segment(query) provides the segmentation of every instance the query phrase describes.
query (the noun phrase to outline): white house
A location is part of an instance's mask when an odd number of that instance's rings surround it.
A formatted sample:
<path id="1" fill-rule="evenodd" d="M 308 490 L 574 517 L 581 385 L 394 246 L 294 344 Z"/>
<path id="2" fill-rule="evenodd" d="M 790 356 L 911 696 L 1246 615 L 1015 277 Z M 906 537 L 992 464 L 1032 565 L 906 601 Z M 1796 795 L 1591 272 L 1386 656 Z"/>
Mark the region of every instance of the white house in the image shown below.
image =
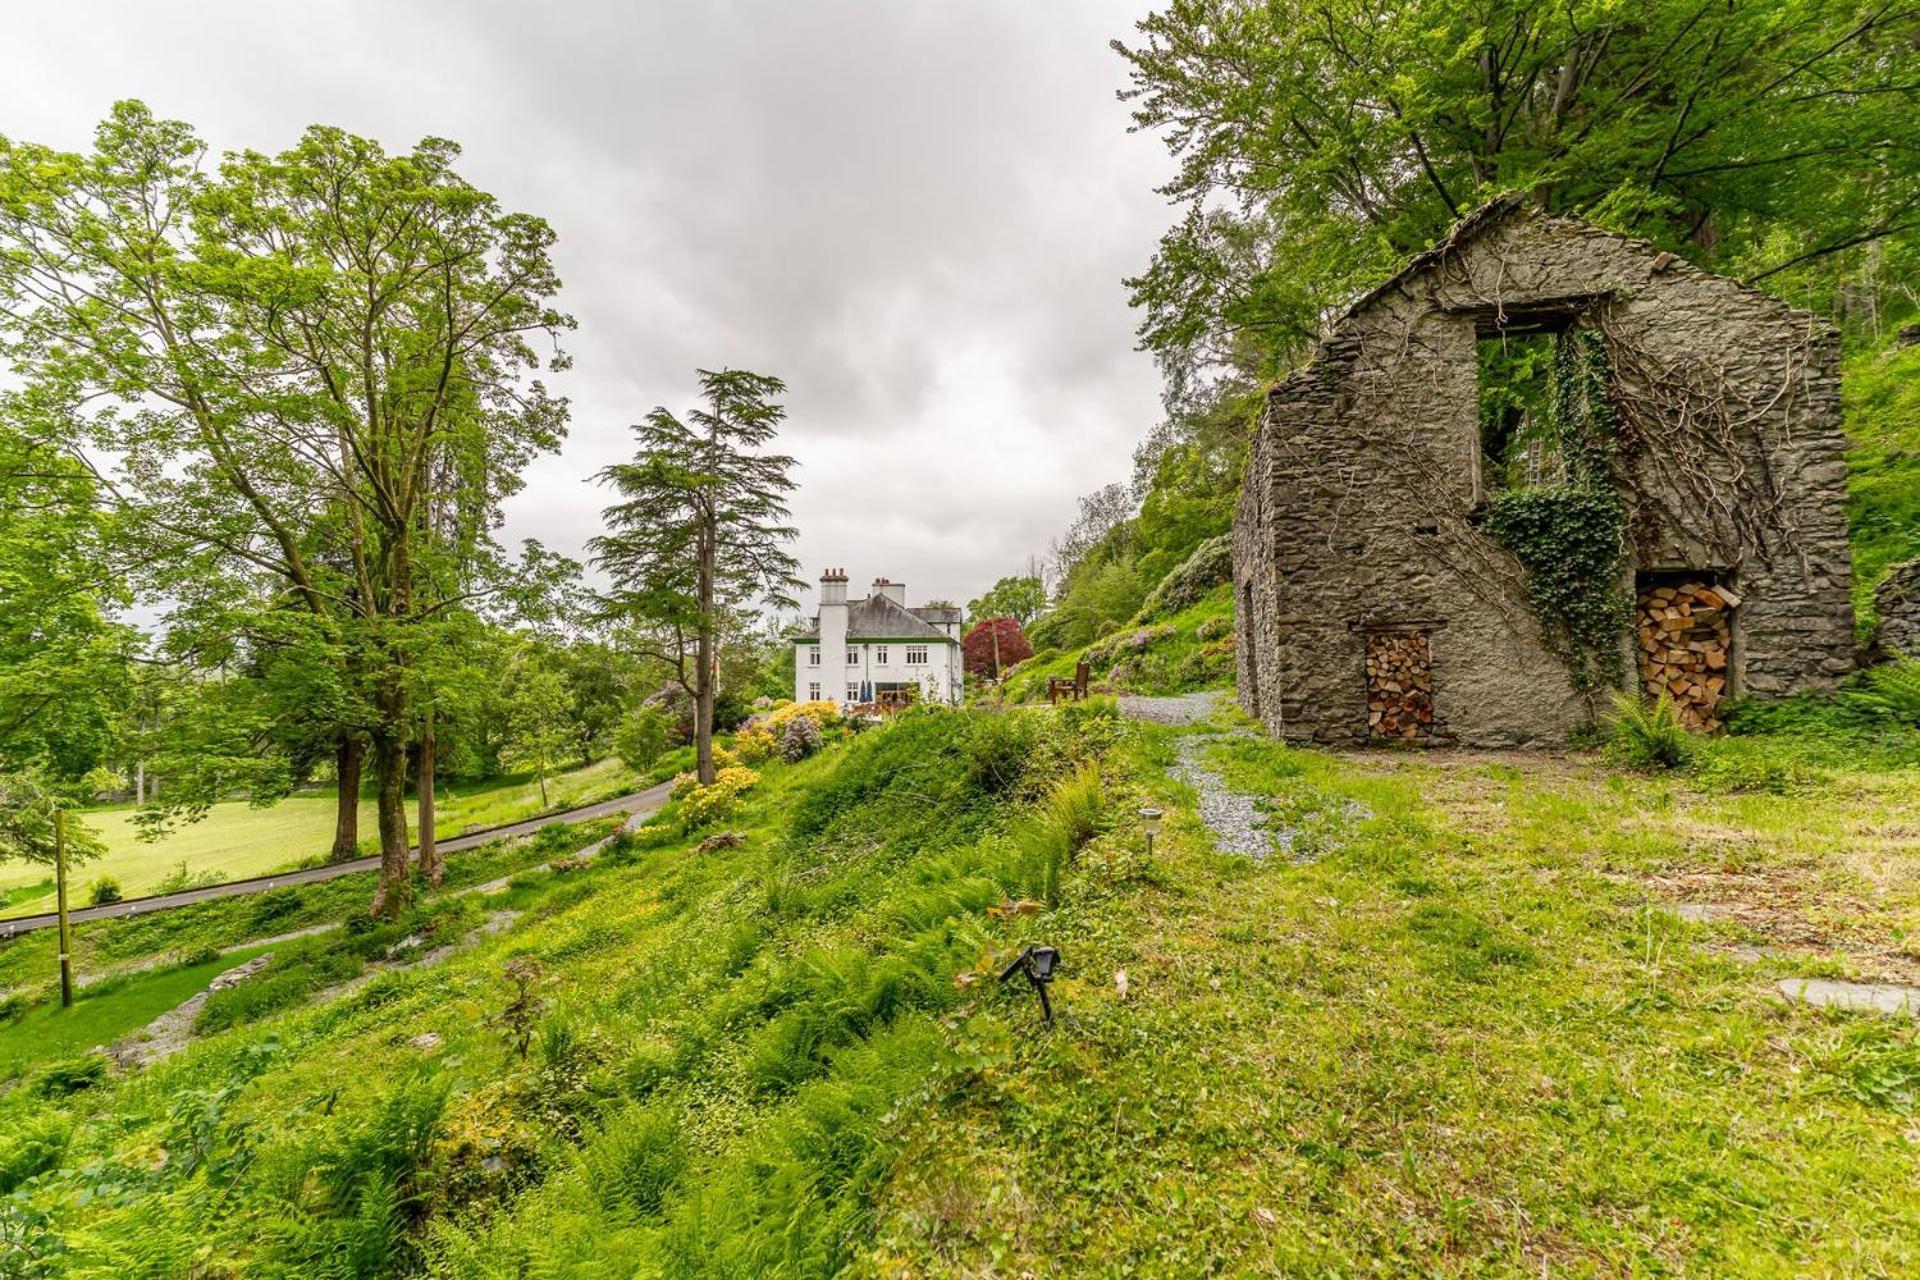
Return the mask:
<path id="1" fill-rule="evenodd" d="M 871 702 L 885 695 L 907 695 L 920 700 L 958 703 L 962 696 L 964 667 L 961 646 L 961 610 L 948 606 L 907 607 L 904 584 L 876 578 L 869 597 L 849 602 L 845 570 L 830 569 L 820 577 L 819 612 L 804 633 L 796 637 L 795 701 L 829 699 L 847 703 Z"/>

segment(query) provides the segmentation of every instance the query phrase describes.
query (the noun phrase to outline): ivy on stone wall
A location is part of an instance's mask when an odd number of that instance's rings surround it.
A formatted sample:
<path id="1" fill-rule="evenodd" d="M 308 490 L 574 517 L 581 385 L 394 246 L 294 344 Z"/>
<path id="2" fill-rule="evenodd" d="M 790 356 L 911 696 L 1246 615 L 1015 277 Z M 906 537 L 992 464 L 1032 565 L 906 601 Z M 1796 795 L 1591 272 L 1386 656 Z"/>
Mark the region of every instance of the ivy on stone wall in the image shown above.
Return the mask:
<path id="1" fill-rule="evenodd" d="M 1577 690 L 1586 694 L 1619 683 L 1623 669 L 1621 638 L 1632 622 L 1633 602 L 1623 588 L 1626 511 L 1613 481 L 1613 462 L 1619 447 L 1619 428 L 1607 395 L 1608 363 L 1599 333 L 1574 329 L 1556 341 L 1552 424 L 1567 479 L 1562 485 L 1505 490 L 1492 498 L 1482 527 L 1517 558 L 1525 570 L 1529 600 Z"/>

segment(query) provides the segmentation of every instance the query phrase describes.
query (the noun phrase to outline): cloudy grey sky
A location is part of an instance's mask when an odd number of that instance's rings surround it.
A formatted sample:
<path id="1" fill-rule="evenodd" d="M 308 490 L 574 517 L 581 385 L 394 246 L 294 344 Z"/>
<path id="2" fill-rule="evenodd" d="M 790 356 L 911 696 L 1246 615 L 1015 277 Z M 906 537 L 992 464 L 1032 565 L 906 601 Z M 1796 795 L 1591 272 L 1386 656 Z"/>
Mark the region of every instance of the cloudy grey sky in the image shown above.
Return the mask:
<path id="1" fill-rule="evenodd" d="M 1122 277 L 1142 268 L 1171 214 L 1152 190 L 1170 168 L 1157 138 L 1128 134 L 1121 62 L 1106 46 L 1149 6 L 1132 0 L 664 0 L 652 3 L 198 2 L 68 0 L 9 13 L 8 75 L 0 80 L 0 133 L 78 149 L 115 98 L 139 97 L 160 114 L 191 121 L 214 148 L 280 149 L 310 122 L 333 123 L 400 149 L 429 134 L 459 141 L 468 179 L 556 226 L 563 305 L 580 319 L 563 388 L 574 404 L 567 448 L 537 465 L 509 509 L 507 532 L 578 555 L 606 500 L 585 478 L 630 450 L 627 425 L 658 402 L 680 410 L 692 401 L 694 367 L 730 365 L 779 374 L 790 386 L 786 448 L 802 461 L 795 510 L 804 578 L 843 565 L 858 585 L 881 573 L 907 580 L 913 597 L 966 599 L 1043 547 L 1071 519 L 1076 495 L 1128 474 L 1130 449 L 1157 417 L 1158 383 L 1149 358 L 1135 351 Z"/>

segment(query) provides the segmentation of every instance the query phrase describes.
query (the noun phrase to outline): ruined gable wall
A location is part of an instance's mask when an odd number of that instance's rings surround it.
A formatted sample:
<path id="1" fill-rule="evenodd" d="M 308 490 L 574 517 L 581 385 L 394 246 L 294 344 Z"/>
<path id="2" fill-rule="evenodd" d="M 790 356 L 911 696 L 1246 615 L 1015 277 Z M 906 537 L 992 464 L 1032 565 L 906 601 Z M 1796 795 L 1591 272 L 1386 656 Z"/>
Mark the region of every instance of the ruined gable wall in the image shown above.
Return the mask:
<path id="1" fill-rule="evenodd" d="M 1575 220 L 1522 216 L 1493 227 L 1428 275 L 1433 304 L 1453 309 L 1493 303 L 1512 308 L 1574 294 L 1613 295 L 1588 320 L 1604 333 L 1620 384 L 1631 490 L 1648 495 L 1632 512 L 1635 562 L 1639 568 L 1712 568 L 1731 572 L 1744 603 L 1736 614 L 1735 689 L 1769 695 L 1830 686 L 1852 668 L 1851 558 L 1844 513 L 1846 470 L 1840 405 L 1838 337 L 1827 324 L 1764 294 Z"/>
<path id="2" fill-rule="evenodd" d="M 1474 309 L 1524 306 L 1579 295 L 1613 294 L 1602 317 L 1658 370 L 1690 363 L 1732 381 L 1747 444 L 1713 474 L 1738 510 L 1763 493 L 1783 530 L 1731 565 L 1742 593 L 1736 686 L 1766 694 L 1830 683 L 1848 668 L 1851 632 L 1835 350 L 1831 335 L 1777 302 L 1674 260 L 1654 269 L 1654 252 L 1572 221 L 1521 216 L 1486 229 L 1443 259 L 1376 296 L 1343 321 L 1311 366 L 1275 390 L 1258 437 L 1235 534 L 1242 702 L 1286 737 L 1348 744 L 1366 740 L 1367 712 L 1362 629 L 1370 624 L 1430 622 L 1437 740 L 1490 746 L 1561 740 L 1593 712 L 1543 643 L 1516 561 L 1471 525 L 1479 460 Z M 1674 565 L 1719 565 L 1708 520 L 1697 533 L 1672 528 L 1649 554 Z M 1637 478 L 1663 494 L 1660 505 L 1684 510 L 1686 486 L 1657 473 Z"/>
<path id="3" fill-rule="evenodd" d="M 1292 739 L 1355 745 L 1367 739 L 1366 628 L 1428 624 L 1436 720 L 1432 740 L 1507 746 L 1561 740 L 1586 714 L 1562 667 L 1545 649 L 1512 558 L 1478 534 L 1466 520 L 1474 505 L 1478 442 L 1475 336 L 1471 319 L 1441 314 L 1416 299 L 1395 293 L 1348 322 L 1323 351 L 1310 378 L 1297 375 L 1271 396 L 1261 435 L 1265 517 L 1259 538 L 1240 539 L 1241 573 L 1267 583 L 1279 604 L 1270 629 L 1256 621 L 1241 639 L 1256 646 L 1259 689 L 1253 698 L 1265 723 Z"/>

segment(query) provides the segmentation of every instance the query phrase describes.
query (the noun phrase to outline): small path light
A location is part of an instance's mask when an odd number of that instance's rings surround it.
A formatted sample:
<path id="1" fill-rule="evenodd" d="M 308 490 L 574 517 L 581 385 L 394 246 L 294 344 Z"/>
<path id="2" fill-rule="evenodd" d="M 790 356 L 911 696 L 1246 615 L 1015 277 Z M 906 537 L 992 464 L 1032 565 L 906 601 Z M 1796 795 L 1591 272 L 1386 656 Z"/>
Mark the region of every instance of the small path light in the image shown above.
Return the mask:
<path id="1" fill-rule="evenodd" d="M 1029 945 L 1008 964 L 999 977 L 1001 983 L 1009 982 L 1016 974 L 1023 973 L 1040 1000 L 1045 1021 L 1051 1026 L 1053 1018 L 1046 987 L 1052 980 L 1060 961 L 1060 953 L 1054 947 Z"/>
<path id="2" fill-rule="evenodd" d="M 1146 839 L 1147 860 L 1152 861 L 1155 837 L 1161 828 L 1163 816 L 1163 811 L 1157 807 L 1147 806 L 1141 808 L 1138 812 Z"/>

